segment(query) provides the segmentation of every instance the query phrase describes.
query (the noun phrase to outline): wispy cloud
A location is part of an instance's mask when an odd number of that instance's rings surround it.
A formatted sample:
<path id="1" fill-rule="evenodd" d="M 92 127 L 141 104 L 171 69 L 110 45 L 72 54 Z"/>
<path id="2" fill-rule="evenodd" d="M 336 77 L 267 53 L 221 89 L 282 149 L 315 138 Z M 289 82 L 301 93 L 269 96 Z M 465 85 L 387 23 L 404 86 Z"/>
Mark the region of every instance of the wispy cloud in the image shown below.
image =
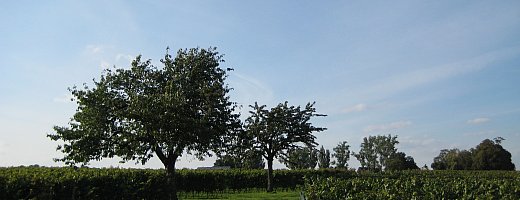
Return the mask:
<path id="1" fill-rule="evenodd" d="M 72 94 L 64 94 L 58 97 L 55 97 L 53 100 L 53 102 L 60 103 L 72 103 L 75 98 Z"/>
<path id="2" fill-rule="evenodd" d="M 357 104 L 353 106 L 347 108 L 343 110 L 344 113 L 359 112 L 367 110 L 369 108 L 366 104 L 362 103 L 358 104 Z"/>
<path id="3" fill-rule="evenodd" d="M 371 125 L 367 126 L 364 130 L 364 132 L 368 133 L 375 132 L 379 132 L 390 131 L 404 128 L 409 126 L 413 124 L 412 123 L 411 121 L 397 121 L 399 122 L 388 123 L 390 124 Z"/>
<path id="4" fill-rule="evenodd" d="M 255 102 L 259 102 L 261 104 L 270 104 L 274 97 L 272 89 L 262 82 L 256 79 L 243 74 L 238 73 L 234 72 L 231 72 L 229 77 L 230 85 L 235 89 L 232 91 L 232 95 L 236 95 L 232 99 L 236 99 L 238 104 L 245 107 Z"/>
<path id="5" fill-rule="evenodd" d="M 491 121 L 489 120 L 491 119 L 487 118 L 481 117 L 483 118 L 478 118 L 472 119 L 467 121 L 467 124 L 481 124 Z"/>
<path id="6" fill-rule="evenodd" d="M 410 89 L 416 88 L 425 85 L 443 80 L 478 71 L 490 66 L 494 61 L 517 55 L 520 50 L 520 48 L 516 47 L 514 48 L 507 48 L 483 54 L 472 58 L 460 60 L 459 61 L 436 66 L 421 68 L 412 71 L 400 73 L 383 80 L 375 84 L 364 90 L 364 93 L 369 94 L 379 94 L 384 96 Z"/>

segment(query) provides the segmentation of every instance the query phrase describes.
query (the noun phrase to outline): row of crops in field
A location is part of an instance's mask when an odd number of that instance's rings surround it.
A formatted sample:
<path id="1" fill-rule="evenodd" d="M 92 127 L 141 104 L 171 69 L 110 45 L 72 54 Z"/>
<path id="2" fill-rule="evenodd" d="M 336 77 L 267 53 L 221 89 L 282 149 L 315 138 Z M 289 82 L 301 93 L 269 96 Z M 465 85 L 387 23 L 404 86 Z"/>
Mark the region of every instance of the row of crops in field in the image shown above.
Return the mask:
<path id="1" fill-rule="evenodd" d="M 323 200 L 348 199 L 520 199 L 520 173 L 512 171 L 504 172 L 506 171 L 404 171 L 400 172 L 369 173 L 361 174 L 348 178 L 316 176 L 306 177 L 305 184 L 305 191 L 306 195 L 309 200 L 319 199 Z"/>
<path id="2" fill-rule="evenodd" d="M 308 199 L 433 199 L 444 198 L 448 199 L 463 198 L 470 199 L 481 198 L 520 199 L 520 172 L 486 171 L 417 171 L 384 172 L 378 173 L 365 172 L 359 173 L 350 171 L 327 169 L 329 170 L 274 170 L 274 185 L 277 190 L 288 190 L 303 189 Z M 80 168 L 13 167 L 9 168 L 0 168 L 0 199 L 162 199 L 167 197 L 168 190 L 164 170 L 142 169 L 126 169 L 110 168 L 102 169 Z M 178 192 L 185 194 L 214 194 L 230 192 L 258 191 L 266 187 L 266 170 L 178 170 L 176 174 Z"/>

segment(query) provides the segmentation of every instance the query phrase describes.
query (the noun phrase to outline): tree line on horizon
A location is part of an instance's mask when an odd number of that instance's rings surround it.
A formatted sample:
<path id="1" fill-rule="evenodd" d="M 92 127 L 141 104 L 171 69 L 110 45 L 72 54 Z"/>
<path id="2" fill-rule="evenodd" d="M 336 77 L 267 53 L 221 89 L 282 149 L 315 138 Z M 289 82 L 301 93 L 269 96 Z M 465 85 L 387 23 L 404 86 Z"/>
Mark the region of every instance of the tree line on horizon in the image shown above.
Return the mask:
<path id="1" fill-rule="evenodd" d="M 106 69 L 98 80 L 94 79 L 92 87 L 86 84 L 81 87 L 73 86 L 69 90 L 78 106 L 67 126 L 54 126 L 54 132 L 47 135 L 51 140 L 64 142 L 57 147 L 65 156 L 55 160 L 70 165 L 88 165 L 89 161 L 117 157 L 123 162 L 133 161 L 144 164 L 153 157 L 158 157 L 165 168 L 170 191 L 169 199 L 177 199 L 176 193 L 175 164 L 185 152 L 201 159 L 214 154 L 220 157 L 220 162 L 225 163 L 229 160 L 233 160 L 233 167 L 252 168 L 260 166 L 264 159 L 267 163 L 267 192 L 273 191 L 273 160 L 278 159 L 290 168 L 311 168 L 313 163 L 302 166 L 302 158 L 308 156 L 317 158 L 303 160 L 317 160 L 324 169 L 332 165 L 348 168 L 347 162 L 352 155 L 358 159 L 363 167 L 368 170 L 401 169 L 404 164 L 414 164 L 413 159 L 395 148 L 398 136 L 372 136 L 365 138 L 358 153 L 351 154 L 347 143 L 343 142 L 333 149 L 334 164 L 330 160 L 330 151 L 324 149 L 317 154 L 313 148 L 317 146 L 313 133 L 325 131 L 325 127 L 315 127 L 311 122 L 311 118 L 327 116 L 317 113 L 313 103 L 308 103 L 304 106 L 296 106 L 283 102 L 270 109 L 256 102 L 249 106 L 251 110 L 245 122 L 239 119 L 240 113 L 236 112 L 237 104 L 229 99 L 228 93 L 232 89 L 226 84 L 227 72 L 234 69 L 220 67 L 224 60 L 222 55 L 213 48 L 204 49 L 196 48 L 178 50 L 175 57 L 170 54 L 168 47 L 164 58 L 160 60 L 164 66 L 159 68 L 151 64 L 151 60 L 142 60 L 140 55 L 133 60 L 130 68 Z"/>
<path id="2" fill-rule="evenodd" d="M 299 170 L 302 169 L 326 169 L 328 168 L 356 170 L 348 167 L 348 162 L 352 156 L 358 159 L 361 165 L 357 170 L 379 171 L 410 170 L 419 169 L 412 156 L 408 156 L 403 152 L 398 152 L 395 145 L 399 143 L 396 136 L 388 135 L 379 135 L 364 137 L 359 153 L 351 151 L 347 141 L 339 142 L 332 152 L 322 146 L 318 149 L 312 146 L 301 146 L 290 149 L 284 154 L 279 157 L 279 162 L 283 164 L 289 169 Z M 515 166 L 512 162 L 510 153 L 501 146 L 501 142 L 506 139 L 498 137 L 492 140 L 488 139 L 484 140 L 474 148 L 469 150 L 449 149 L 442 149 L 439 154 L 433 160 L 431 168 L 435 170 L 515 170 Z M 249 150 L 247 155 L 238 155 L 233 152 L 222 155 L 215 161 L 214 166 L 247 169 L 264 169 L 265 165 L 260 152 L 254 153 L 254 150 Z M 421 169 L 430 169 L 425 164 Z"/>

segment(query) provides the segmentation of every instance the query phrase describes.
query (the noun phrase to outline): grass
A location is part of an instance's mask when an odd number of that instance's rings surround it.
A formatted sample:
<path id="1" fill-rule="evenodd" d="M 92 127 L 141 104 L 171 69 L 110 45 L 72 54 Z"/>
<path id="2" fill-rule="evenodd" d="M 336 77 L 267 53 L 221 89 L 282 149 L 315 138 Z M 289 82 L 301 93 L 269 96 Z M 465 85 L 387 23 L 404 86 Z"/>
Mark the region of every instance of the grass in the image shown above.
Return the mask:
<path id="1" fill-rule="evenodd" d="M 208 200 L 209 199 L 216 199 L 237 200 L 241 199 L 248 200 L 296 200 L 300 199 L 300 191 L 294 190 L 296 191 L 278 191 L 271 193 L 263 192 L 259 191 L 243 192 L 229 193 L 209 194 L 205 195 L 203 194 L 199 194 L 194 196 L 179 194 L 179 199 L 204 199 Z"/>

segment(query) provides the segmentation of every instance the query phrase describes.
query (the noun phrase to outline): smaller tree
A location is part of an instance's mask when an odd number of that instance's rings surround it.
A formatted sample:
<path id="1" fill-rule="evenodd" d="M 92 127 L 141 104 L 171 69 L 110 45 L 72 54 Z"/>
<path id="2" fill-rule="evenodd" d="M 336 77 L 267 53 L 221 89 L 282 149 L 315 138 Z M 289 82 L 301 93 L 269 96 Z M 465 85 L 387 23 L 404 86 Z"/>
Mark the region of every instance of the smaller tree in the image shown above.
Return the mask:
<path id="1" fill-rule="evenodd" d="M 351 153 L 349 149 L 350 145 L 348 145 L 347 141 L 345 141 L 338 143 L 339 144 L 335 147 L 333 149 L 334 152 L 332 156 L 336 159 L 332 163 L 337 167 L 335 168 L 346 169 L 348 168 L 348 162 L 350 158 L 350 153 Z"/>
<path id="2" fill-rule="evenodd" d="M 245 128 L 254 148 L 259 150 L 267 161 L 268 170 L 267 177 L 267 191 L 272 193 L 273 187 L 273 161 L 281 155 L 286 154 L 288 150 L 294 149 L 300 144 L 313 147 L 316 145 L 315 136 L 311 133 L 325 131 L 327 128 L 316 127 L 310 122 L 311 118 L 319 116 L 325 116 L 327 115 L 317 114 L 313 103 L 309 103 L 303 108 L 299 106 L 290 106 L 287 102 L 279 104 L 275 107 L 268 110 L 265 105 L 259 107 L 258 103 L 251 107 L 254 111 L 250 111 L 250 115 L 246 120 Z"/>
<path id="3" fill-rule="evenodd" d="M 327 151 L 322 145 L 318 153 L 318 165 L 320 169 L 329 168 L 330 168 L 331 161 L 331 157 L 330 152 L 327 148 Z"/>

